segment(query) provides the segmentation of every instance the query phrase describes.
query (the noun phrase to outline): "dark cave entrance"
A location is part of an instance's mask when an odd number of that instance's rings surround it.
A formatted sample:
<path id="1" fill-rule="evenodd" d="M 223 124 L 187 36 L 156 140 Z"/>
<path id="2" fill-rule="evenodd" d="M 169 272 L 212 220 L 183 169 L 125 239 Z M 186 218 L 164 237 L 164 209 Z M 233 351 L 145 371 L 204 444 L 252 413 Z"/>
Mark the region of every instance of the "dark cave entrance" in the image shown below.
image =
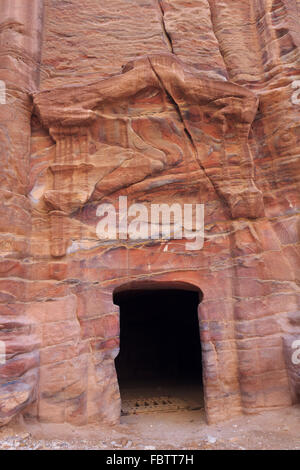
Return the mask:
<path id="1" fill-rule="evenodd" d="M 185 408 L 196 409 L 203 408 L 202 363 L 202 358 L 198 316 L 198 306 L 203 297 L 201 291 L 188 284 L 173 285 L 168 287 L 157 283 L 150 286 L 144 287 L 123 289 L 114 293 L 114 301 L 120 308 L 120 352 L 115 361 L 121 396 L 123 414 L 135 413 L 139 407 L 140 412 L 145 411 L 166 411 Z"/>

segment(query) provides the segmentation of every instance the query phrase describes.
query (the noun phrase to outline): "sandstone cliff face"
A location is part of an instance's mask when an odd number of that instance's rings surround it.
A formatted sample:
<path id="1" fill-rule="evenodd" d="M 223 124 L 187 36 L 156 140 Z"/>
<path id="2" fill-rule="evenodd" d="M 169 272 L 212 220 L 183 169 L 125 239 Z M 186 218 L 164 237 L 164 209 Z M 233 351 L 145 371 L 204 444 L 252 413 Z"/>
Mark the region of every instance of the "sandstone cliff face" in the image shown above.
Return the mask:
<path id="1" fill-rule="evenodd" d="M 27 288 L 26 273 L 26 264 L 30 255 L 31 205 L 28 196 L 30 165 L 30 151 L 32 100 L 30 94 L 38 89 L 39 68 L 42 22 L 41 23 L 42 7 L 41 2 L 34 0 L 30 6 L 21 0 L 3 0 L 0 6 L 0 79 L 4 91 L 0 105 L 0 160 L 1 164 L 0 233 L 0 270 L 1 274 L 0 285 L 0 340 L 4 345 L 5 363 L 0 363 L 0 424 L 5 424 L 28 404 L 35 400 L 38 386 L 39 354 L 39 340 L 35 333 L 35 326 L 27 316 L 26 294 Z"/>
<path id="2" fill-rule="evenodd" d="M 112 296 L 114 289 L 133 281 L 186 282 L 201 289 L 204 297 L 198 311 L 203 355 L 206 413 L 210 422 L 236 415 L 299 402 L 299 366 L 292 363 L 293 341 L 300 339 L 299 294 L 300 259 L 299 240 L 299 146 L 300 74 L 299 70 L 300 4 L 294 0 L 177 0 L 115 1 L 36 0 L 30 11 L 21 0 L 3 2 L 0 29 L 1 64 L 0 76 L 7 88 L 7 104 L 0 104 L 1 208 L 0 340 L 6 344 L 6 362 L 0 366 L 0 424 L 4 424 L 21 411 L 26 418 L 81 424 L 94 421 L 117 422 L 121 410 L 114 360 L 119 348 L 119 313 Z M 116 205 L 119 197 L 126 195 L 129 203 L 205 203 L 205 241 L 202 250 L 186 251 L 183 240 L 101 242 L 96 233 L 98 204 L 105 202 Z M 42 24 L 43 44 L 40 64 Z"/>

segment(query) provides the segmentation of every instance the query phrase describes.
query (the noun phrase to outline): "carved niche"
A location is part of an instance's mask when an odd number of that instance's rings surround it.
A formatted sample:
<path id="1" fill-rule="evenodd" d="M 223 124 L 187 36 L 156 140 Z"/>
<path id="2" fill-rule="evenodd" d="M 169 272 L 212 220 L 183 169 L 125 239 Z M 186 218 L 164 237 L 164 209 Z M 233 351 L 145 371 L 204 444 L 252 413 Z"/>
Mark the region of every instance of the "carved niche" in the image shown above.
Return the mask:
<path id="1" fill-rule="evenodd" d="M 53 187 L 45 192 L 44 197 L 51 223 L 51 254 L 55 257 L 65 256 L 68 243 L 67 228 L 69 215 L 90 201 L 98 201 L 107 195 L 147 180 L 166 169 L 178 165 L 185 150 L 181 148 L 182 137 L 174 125 L 164 120 L 164 112 L 171 107 L 176 115 L 184 136 L 193 152 L 195 164 L 213 190 L 224 203 L 230 218 L 255 218 L 264 215 L 262 194 L 254 183 L 254 166 L 248 143 L 249 132 L 257 110 L 258 101 L 254 94 L 245 88 L 229 82 L 204 79 L 171 54 L 141 57 L 127 64 L 120 75 L 82 86 L 68 86 L 40 92 L 34 95 L 36 113 L 56 143 L 56 158 L 49 168 L 53 176 Z M 120 152 L 111 155 L 100 169 L 89 155 L 89 147 L 95 127 L 101 135 L 101 128 L 110 118 L 106 110 L 112 112 L 124 130 L 119 138 Z M 132 118 L 132 108 L 137 116 L 137 102 L 142 95 L 146 113 L 153 116 L 153 124 L 157 118 L 169 125 L 168 137 L 164 137 L 163 132 L 149 131 L 144 139 L 136 133 L 137 121 Z M 169 150 L 163 150 L 165 140 L 175 140 Z"/>

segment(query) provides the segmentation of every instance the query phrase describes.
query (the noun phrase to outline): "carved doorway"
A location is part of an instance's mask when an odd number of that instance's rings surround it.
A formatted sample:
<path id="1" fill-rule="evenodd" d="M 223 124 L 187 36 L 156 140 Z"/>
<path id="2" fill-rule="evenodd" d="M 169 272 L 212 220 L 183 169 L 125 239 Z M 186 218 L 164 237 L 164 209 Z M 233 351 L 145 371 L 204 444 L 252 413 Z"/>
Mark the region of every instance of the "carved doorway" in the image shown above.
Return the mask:
<path id="1" fill-rule="evenodd" d="M 121 397 L 122 409 L 122 414 L 133 414 L 151 412 L 175 411 L 184 409 L 199 410 L 204 408 L 202 373 L 202 356 L 198 317 L 198 306 L 202 299 L 202 293 L 193 286 L 187 284 L 167 285 L 159 283 L 153 283 L 146 285 L 141 283 L 130 288 L 124 288 L 114 293 L 114 301 L 120 308 L 120 352 L 115 361 Z"/>

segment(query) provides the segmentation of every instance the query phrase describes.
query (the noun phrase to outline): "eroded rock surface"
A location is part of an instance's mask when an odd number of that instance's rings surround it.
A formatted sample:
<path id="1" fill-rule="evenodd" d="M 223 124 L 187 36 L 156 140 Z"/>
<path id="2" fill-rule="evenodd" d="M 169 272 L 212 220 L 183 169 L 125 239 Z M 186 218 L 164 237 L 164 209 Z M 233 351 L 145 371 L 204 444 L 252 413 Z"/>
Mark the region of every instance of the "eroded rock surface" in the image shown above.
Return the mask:
<path id="1" fill-rule="evenodd" d="M 209 422 L 299 402 L 299 365 L 292 362 L 294 340 L 300 339 L 299 320 L 299 198 L 299 143 L 300 77 L 299 73 L 300 3 L 295 0 L 147 0 L 142 3 L 136 0 L 86 0 L 83 5 L 77 0 L 35 0 L 29 8 L 26 1 L 6 1 L 0 5 L 0 79 L 6 84 L 6 102 L 0 104 L 1 216 L 0 340 L 6 343 L 6 363 L 0 365 L 0 424 L 5 424 L 20 411 L 27 419 L 84 424 L 91 422 L 118 422 L 120 410 L 120 399 L 114 361 L 119 349 L 119 310 L 113 303 L 113 291 L 124 284 L 141 280 L 171 283 L 186 282 L 200 288 L 204 296 L 198 312 L 203 355 L 206 413 Z M 97 207 L 101 202 L 117 204 L 119 196 L 128 196 L 128 203 L 203 203 L 205 207 L 205 241 L 202 250 L 186 251 L 184 240 L 127 241 L 117 240 L 103 243 L 97 236 Z"/>

